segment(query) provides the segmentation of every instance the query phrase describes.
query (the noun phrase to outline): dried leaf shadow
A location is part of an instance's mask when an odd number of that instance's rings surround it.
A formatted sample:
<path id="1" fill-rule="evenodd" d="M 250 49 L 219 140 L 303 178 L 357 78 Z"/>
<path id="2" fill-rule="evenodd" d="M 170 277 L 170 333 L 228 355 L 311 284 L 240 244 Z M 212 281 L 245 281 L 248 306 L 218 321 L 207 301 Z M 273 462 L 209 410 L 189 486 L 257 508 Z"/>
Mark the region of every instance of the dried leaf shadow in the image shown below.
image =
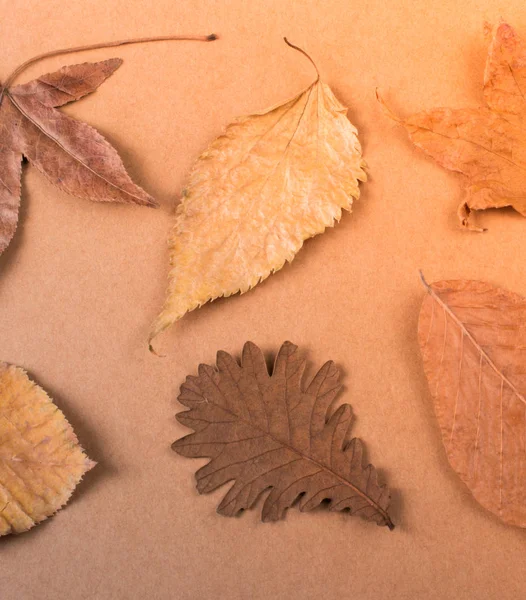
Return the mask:
<path id="1" fill-rule="evenodd" d="M 100 484 L 122 472 L 126 469 L 121 468 L 117 468 L 116 464 L 107 455 L 104 451 L 96 432 L 95 426 L 88 424 L 79 412 L 78 408 L 66 399 L 61 393 L 56 391 L 53 385 L 46 383 L 45 379 L 33 377 L 33 373 L 28 370 L 28 375 L 32 381 L 40 381 L 47 391 L 48 395 L 53 399 L 54 404 L 66 415 L 78 438 L 82 440 L 85 451 L 93 460 L 97 464 L 97 468 L 89 471 L 78 484 L 72 499 L 73 502 L 77 494 L 86 497 L 96 491 Z"/>

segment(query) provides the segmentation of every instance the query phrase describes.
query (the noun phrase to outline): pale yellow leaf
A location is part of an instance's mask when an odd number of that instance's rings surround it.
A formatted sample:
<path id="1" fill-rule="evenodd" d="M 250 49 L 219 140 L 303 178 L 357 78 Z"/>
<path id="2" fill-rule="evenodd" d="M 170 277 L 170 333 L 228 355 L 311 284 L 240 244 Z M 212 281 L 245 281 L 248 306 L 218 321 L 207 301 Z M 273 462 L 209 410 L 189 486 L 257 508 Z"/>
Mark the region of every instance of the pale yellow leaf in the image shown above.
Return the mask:
<path id="1" fill-rule="evenodd" d="M 176 220 L 170 240 L 170 262 L 169 287 L 164 308 L 152 327 L 150 340 L 190 311 L 213 299 L 247 291 L 292 260 L 306 239 L 321 233 L 340 219 L 342 209 L 350 210 L 353 198 L 359 198 L 358 182 L 367 180 L 356 128 L 346 118 L 346 110 L 335 97 L 329 87 L 319 79 L 291 100 L 261 113 L 238 119 L 200 156 L 189 177 L 189 182 L 177 211 Z"/>
<path id="2" fill-rule="evenodd" d="M 84 453 L 70 424 L 42 388 L 33 383 L 22 369 L 0 362 L 0 535 L 23 532 L 49 517 L 66 504 L 82 476 L 95 465 Z"/>

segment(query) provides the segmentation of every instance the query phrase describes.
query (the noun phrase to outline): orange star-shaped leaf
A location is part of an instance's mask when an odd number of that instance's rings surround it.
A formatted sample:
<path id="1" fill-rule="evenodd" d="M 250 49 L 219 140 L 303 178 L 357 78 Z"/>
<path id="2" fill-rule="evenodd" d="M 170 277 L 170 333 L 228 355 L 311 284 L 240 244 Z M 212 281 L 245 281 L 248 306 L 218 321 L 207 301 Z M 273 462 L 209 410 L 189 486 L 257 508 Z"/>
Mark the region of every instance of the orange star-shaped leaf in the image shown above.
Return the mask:
<path id="1" fill-rule="evenodd" d="M 463 173 L 468 179 L 466 195 L 458 209 L 459 217 L 463 226 L 472 230 L 483 231 L 470 223 L 469 219 L 471 211 L 510 206 L 526 217 L 526 47 L 509 24 L 501 24 L 496 30 L 489 51 L 484 77 L 484 100 L 486 105 L 473 109 L 460 109 L 438 108 L 423 112 L 400 121 L 405 127 L 412 141 L 445 168 Z"/>

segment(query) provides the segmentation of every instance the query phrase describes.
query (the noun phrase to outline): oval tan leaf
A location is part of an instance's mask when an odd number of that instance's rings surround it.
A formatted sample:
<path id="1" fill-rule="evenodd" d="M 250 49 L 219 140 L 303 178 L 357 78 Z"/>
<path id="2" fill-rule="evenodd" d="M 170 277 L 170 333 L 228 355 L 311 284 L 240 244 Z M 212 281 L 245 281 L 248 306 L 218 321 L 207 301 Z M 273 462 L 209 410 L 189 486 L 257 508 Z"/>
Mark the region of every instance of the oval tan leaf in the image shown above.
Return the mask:
<path id="1" fill-rule="evenodd" d="M 436 414 L 449 461 L 480 504 L 508 523 L 526 528 L 526 326 L 526 298 L 483 282 L 459 280 L 438 282 L 429 286 L 420 313 L 418 334 L 426 375 L 434 401 Z"/>
<path id="2" fill-rule="evenodd" d="M 318 80 L 291 100 L 260 113 L 237 119 L 199 158 L 192 171 L 178 211 L 170 242 L 170 270 L 167 297 L 163 310 L 153 325 L 150 340 L 187 313 L 216 298 L 246 292 L 293 259 L 306 239 L 321 233 L 341 218 L 342 209 L 350 211 L 353 199 L 359 197 L 359 181 L 366 181 L 361 148 L 355 128 L 346 117 L 346 108 L 337 100 L 328 86 Z"/>
<path id="3" fill-rule="evenodd" d="M 22 369 L 0 362 L 0 535 L 24 532 L 53 514 L 67 503 L 74 489 L 84 474 L 95 465 L 84 453 L 70 424 L 42 388 L 32 382 Z"/>

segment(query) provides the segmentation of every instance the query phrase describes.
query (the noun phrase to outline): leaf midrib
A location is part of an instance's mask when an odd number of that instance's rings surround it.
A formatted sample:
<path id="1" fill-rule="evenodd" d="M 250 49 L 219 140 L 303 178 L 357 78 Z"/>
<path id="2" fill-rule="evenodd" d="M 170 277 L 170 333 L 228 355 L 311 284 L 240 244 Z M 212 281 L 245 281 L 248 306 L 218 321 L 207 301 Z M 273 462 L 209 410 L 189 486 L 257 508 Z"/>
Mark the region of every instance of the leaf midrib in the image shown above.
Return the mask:
<path id="1" fill-rule="evenodd" d="M 454 142 L 461 141 L 468 143 L 484 151 L 497 157 L 497 158 L 507 162 L 513 167 L 526 172 L 526 167 L 517 163 L 511 159 L 483 145 L 465 137 L 458 137 L 456 138 L 437 131 L 431 128 L 411 123 L 406 123 L 406 126 L 419 128 L 419 130 L 426 131 L 430 133 Z M 503 119 L 509 123 L 510 122 L 503 118 L 500 114 L 488 109 L 492 114 Z M 453 170 L 463 172 L 460 167 L 452 169 Z M 460 111 L 464 109 L 456 109 Z M 427 149 L 423 149 L 427 152 Z"/>
<path id="2" fill-rule="evenodd" d="M 8 89 L 4 92 L 13 105 L 22 115 L 26 119 L 38 129 L 44 135 L 53 142 L 64 152 L 89 171 L 97 178 L 103 181 L 110 186 L 116 189 L 120 192 L 128 196 L 137 200 L 143 205 L 144 200 L 132 193 L 125 190 L 102 175 L 98 173 L 88 165 L 79 157 L 63 146 L 58 139 L 53 136 L 48 132 L 25 111 L 15 99 Z"/>
<path id="3" fill-rule="evenodd" d="M 466 335 L 483 357 L 489 365 L 518 398 L 522 402 L 526 405 L 526 399 L 509 379 L 503 373 L 469 331 L 464 324 L 455 314 L 446 302 L 442 300 L 438 294 L 429 284 L 425 284 L 431 297 L 440 305 L 460 328 L 464 335 Z"/>

